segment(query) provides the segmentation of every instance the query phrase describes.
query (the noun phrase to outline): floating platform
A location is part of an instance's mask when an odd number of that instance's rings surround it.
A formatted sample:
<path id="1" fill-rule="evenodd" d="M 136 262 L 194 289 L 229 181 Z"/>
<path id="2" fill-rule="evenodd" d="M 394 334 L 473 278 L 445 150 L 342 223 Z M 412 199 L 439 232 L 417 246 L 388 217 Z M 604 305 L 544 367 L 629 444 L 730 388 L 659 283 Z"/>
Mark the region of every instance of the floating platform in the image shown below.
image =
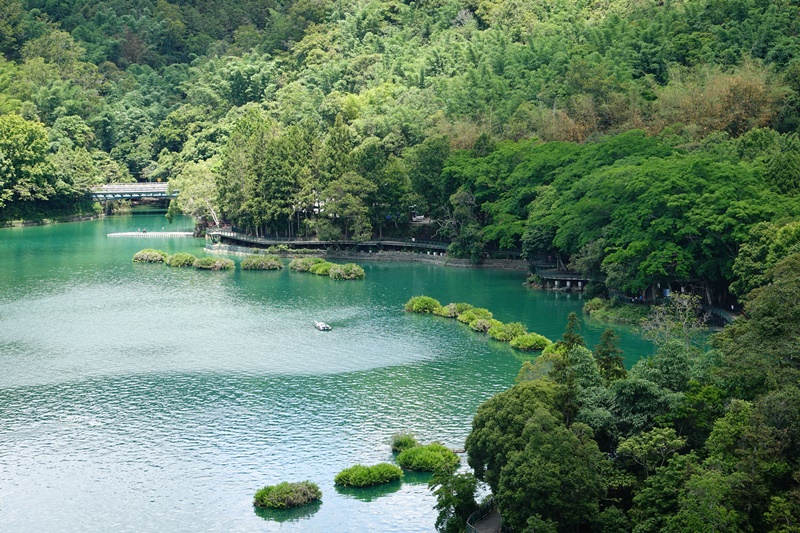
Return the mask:
<path id="1" fill-rule="evenodd" d="M 193 232 L 121 232 L 117 233 L 111 233 L 107 234 L 107 237 L 124 237 L 153 238 L 161 237 L 162 238 L 185 237 L 192 237 L 194 236 Z"/>

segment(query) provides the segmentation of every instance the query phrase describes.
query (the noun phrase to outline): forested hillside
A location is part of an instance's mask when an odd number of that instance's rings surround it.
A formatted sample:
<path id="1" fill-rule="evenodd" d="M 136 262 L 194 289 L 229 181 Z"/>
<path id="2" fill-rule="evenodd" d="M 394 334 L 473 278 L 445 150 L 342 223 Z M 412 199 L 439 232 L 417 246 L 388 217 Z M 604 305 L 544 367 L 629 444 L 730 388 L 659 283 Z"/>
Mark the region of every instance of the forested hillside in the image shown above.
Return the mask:
<path id="1" fill-rule="evenodd" d="M 2 0 L 0 34 L 1 219 L 26 218 L 92 210 L 83 193 L 92 185 L 112 181 L 167 180 L 182 192 L 170 210 L 204 217 L 211 206 L 236 226 L 257 234 L 360 238 L 388 232 L 408 235 L 411 212 L 430 215 L 441 235 L 453 240 L 451 254 L 480 260 L 485 249 L 521 249 L 529 254 L 554 254 L 578 269 L 607 276 L 606 286 L 635 293 L 671 280 L 691 281 L 715 299 L 725 298 L 730 283 L 743 295 L 769 254 L 773 265 L 795 245 L 793 224 L 800 210 L 800 144 L 795 133 L 800 121 L 800 9 L 796 0 L 695 0 L 658 2 L 649 0 L 493 0 L 224 2 Z"/>

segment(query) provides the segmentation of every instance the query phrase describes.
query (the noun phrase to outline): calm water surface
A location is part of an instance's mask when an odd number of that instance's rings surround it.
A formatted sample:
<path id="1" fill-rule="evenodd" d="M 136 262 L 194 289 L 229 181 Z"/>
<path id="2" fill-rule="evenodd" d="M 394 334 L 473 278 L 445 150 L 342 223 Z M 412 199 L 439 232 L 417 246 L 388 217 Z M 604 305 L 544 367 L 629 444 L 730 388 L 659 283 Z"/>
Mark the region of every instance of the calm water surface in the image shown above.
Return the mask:
<path id="1" fill-rule="evenodd" d="M 423 441 L 439 440 L 452 447 L 462 447 L 477 405 L 511 385 L 522 361 L 518 353 L 451 320 L 403 313 L 402 304 L 412 295 L 428 294 L 444 302 L 465 301 L 490 308 L 501 321 L 519 321 L 553 339 L 562 334 L 567 314 L 583 305 L 579 297 L 532 291 L 523 287 L 521 273 L 447 268 L 422 264 L 362 262 L 368 277 L 362 282 L 334 282 L 326 278 L 289 272 L 205 272 L 131 263 L 131 255 L 145 246 L 204 255 L 202 239 L 109 238 L 106 233 L 137 230 L 190 230 L 193 222 L 184 218 L 169 226 L 160 214 L 136 214 L 90 222 L 0 230 L 0 532 L 84 532 L 377 531 L 432 532 L 436 514 L 425 476 L 407 475 L 403 482 L 367 491 L 336 489 L 333 475 L 350 464 L 390 461 L 389 437 L 397 431 L 412 431 Z M 254 512 L 251 499 L 257 488 L 287 479 L 318 482 L 323 492 L 322 503 L 289 513 Z M 620 331 L 628 364 L 652 349 L 630 332 Z M 584 324 L 583 333 L 589 346 L 598 343 L 602 324 Z M 331 323 L 333 332 L 318 332 L 311 327 L 314 319 Z"/>

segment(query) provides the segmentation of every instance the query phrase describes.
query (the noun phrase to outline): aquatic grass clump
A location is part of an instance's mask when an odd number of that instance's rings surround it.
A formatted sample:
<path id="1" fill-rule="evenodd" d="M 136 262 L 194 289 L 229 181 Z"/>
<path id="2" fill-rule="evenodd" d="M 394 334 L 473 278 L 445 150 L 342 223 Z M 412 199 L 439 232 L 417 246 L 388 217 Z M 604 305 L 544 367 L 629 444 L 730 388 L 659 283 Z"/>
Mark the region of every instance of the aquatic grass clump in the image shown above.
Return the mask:
<path id="1" fill-rule="evenodd" d="M 526 327 L 522 324 L 518 322 L 514 322 L 505 324 L 501 323 L 492 326 L 487 332 L 490 337 L 496 340 L 504 342 L 509 342 L 517 337 L 518 337 L 527 333 Z"/>
<path id="2" fill-rule="evenodd" d="M 325 260 L 321 258 L 317 257 L 303 257 L 301 258 L 296 258 L 291 261 L 288 266 L 289 269 L 294 271 L 301 272 L 308 272 L 314 265 L 325 262 Z"/>
<path id="3" fill-rule="evenodd" d="M 143 249 L 136 253 L 133 257 L 133 262 L 148 262 L 152 263 L 159 262 L 163 262 L 168 257 L 167 253 L 161 250 L 151 249 Z"/>
<path id="4" fill-rule="evenodd" d="M 276 485 L 266 486 L 256 492 L 254 500 L 254 506 L 278 509 L 284 509 L 304 505 L 320 499 L 322 494 L 318 486 L 310 481 L 303 481 L 301 482 L 283 482 Z"/>
<path id="5" fill-rule="evenodd" d="M 451 303 L 444 306 L 437 308 L 432 313 L 446 318 L 456 318 L 458 315 L 455 304 Z"/>
<path id="6" fill-rule="evenodd" d="M 353 263 L 347 263 L 342 265 L 336 264 L 332 265 L 329 271 L 330 278 L 336 280 L 348 280 L 365 279 L 365 272 L 363 268 Z"/>
<path id="7" fill-rule="evenodd" d="M 313 265 L 309 268 L 309 272 L 316 275 L 325 276 L 329 276 L 330 271 L 334 264 L 326 261 L 322 261 Z"/>
<path id="8" fill-rule="evenodd" d="M 433 313 L 442 306 L 439 301 L 431 297 L 422 295 L 424 296 L 419 296 L 413 297 L 404 305 L 404 309 L 409 312 L 424 313 Z"/>
<path id="9" fill-rule="evenodd" d="M 479 319 L 491 320 L 493 318 L 493 314 L 487 309 L 483 308 L 471 308 L 458 315 L 457 320 L 465 324 L 469 324 L 473 321 Z"/>
<path id="10" fill-rule="evenodd" d="M 358 464 L 343 470 L 336 475 L 334 481 L 335 485 L 350 487 L 365 487 L 383 484 L 391 482 L 401 478 L 403 474 L 401 468 L 395 465 L 388 463 L 381 463 L 371 466 L 366 466 Z"/>
<path id="11" fill-rule="evenodd" d="M 174 254 L 167 257 L 164 262 L 171 267 L 191 267 L 197 259 L 194 255 L 187 253 L 179 252 Z"/>
<path id="12" fill-rule="evenodd" d="M 152 249 L 143 249 L 136 253 L 133 257 L 133 262 L 152 263 L 163 262 L 167 259 L 168 255 L 166 252 L 160 250 Z"/>
<path id="13" fill-rule="evenodd" d="M 194 261 L 193 266 L 198 269 L 215 270 L 228 270 L 236 268 L 233 260 L 225 258 L 203 257 L 204 258 L 199 258 Z"/>
<path id="14" fill-rule="evenodd" d="M 422 446 L 418 446 L 406 449 L 397 456 L 397 463 L 403 468 L 408 470 L 434 472 L 439 470 L 454 471 L 460 461 L 457 455 L 451 450 L 440 443 L 435 442 L 430 444 Z"/>
<path id="15" fill-rule="evenodd" d="M 392 452 L 401 452 L 405 450 L 413 447 L 420 446 L 420 444 L 413 434 L 409 433 L 397 433 L 392 436 L 392 441 L 391 446 Z"/>
<path id="16" fill-rule="evenodd" d="M 469 323 L 469 327 L 474 331 L 482 333 L 487 333 L 491 328 L 503 324 L 499 321 L 494 319 L 477 319 Z"/>
<path id="17" fill-rule="evenodd" d="M 283 265 L 277 256 L 273 255 L 249 255 L 241 261 L 241 268 L 244 270 L 279 270 L 283 268 Z"/>
<path id="18" fill-rule="evenodd" d="M 519 336 L 510 341 L 510 345 L 514 348 L 524 351 L 541 351 L 554 343 L 542 335 L 535 333 L 527 333 L 527 334 Z"/>

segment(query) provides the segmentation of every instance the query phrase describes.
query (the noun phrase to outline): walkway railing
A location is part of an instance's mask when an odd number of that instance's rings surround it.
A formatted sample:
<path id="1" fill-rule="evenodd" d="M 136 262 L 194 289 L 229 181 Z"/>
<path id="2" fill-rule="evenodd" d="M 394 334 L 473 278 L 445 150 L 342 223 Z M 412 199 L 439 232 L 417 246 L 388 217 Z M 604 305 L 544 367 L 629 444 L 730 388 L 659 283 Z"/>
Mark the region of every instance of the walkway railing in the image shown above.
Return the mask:
<path id="1" fill-rule="evenodd" d="M 493 512 L 496 506 L 493 496 L 476 511 L 469 516 L 466 523 L 466 529 L 467 533 L 480 533 L 474 526 L 474 525 Z"/>

